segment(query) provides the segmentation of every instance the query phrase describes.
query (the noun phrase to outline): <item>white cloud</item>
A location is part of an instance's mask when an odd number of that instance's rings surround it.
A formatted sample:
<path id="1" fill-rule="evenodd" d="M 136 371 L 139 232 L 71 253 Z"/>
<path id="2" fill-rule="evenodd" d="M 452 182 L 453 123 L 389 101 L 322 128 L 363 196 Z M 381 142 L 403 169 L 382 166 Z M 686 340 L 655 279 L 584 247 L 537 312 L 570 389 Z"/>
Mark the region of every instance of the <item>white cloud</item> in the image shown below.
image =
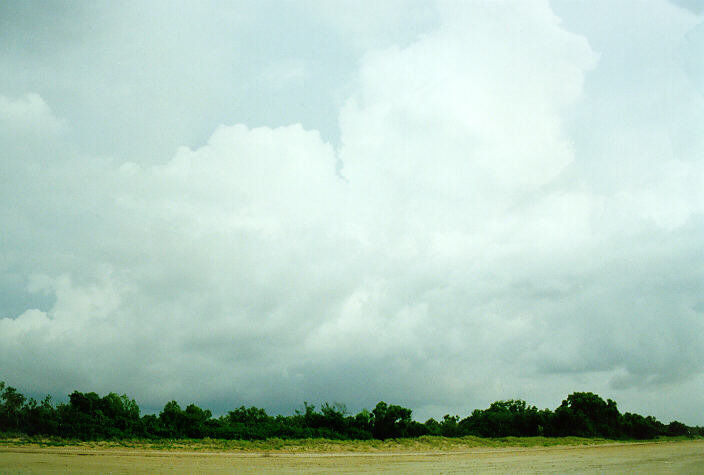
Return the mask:
<path id="1" fill-rule="evenodd" d="M 310 75 L 308 68 L 303 60 L 289 59 L 285 59 L 274 63 L 267 66 L 263 71 L 261 75 L 262 80 L 270 87 L 274 89 L 280 89 L 285 87 L 298 86 L 302 85 Z"/>
<path id="2" fill-rule="evenodd" d="M 341 115 L 343 147 L 342 152 L 346 177 L 360 181 L 382 180 L 411 188 L 405 192 L 425 199 L 426 193 L 442 192 L 454 198 L 465 196 L 490 200 L 500 193 L 530 190 L 554 180 L 572 159 L 570 143 L 560 129 L 560 112 L 579 98 L 584 71 L 594 65 L 595 57 L 584 39 L 561 30 L 551 12 L 545 7 L 531 19 L 520 9 L 501 22 L 499 7 L 480 2 L 471 8 L 461 8 L 455 3 L 446 13 L 447 19 L 439 31 L 423 38 L 404 50 L 394 48 L 368 55 L 361 68 L 359 93 L 350 100 Z"/>
<path id="3" fill-rule="evenodd" d="M 440 407 L 465 411 L 500 398 L 523 397 L 533 403 L 554 407 L 567 392 L 586 388 L 619 400 L 640 387 L 638 406 L 656 411 L 662 385 L 680 392 L 702 376 L 701 308 L 702 145 L 688 120 L 701 114 L 701 104 L 682 64 L 667 63 L 670 81 L 648 74 L 633 96 L 619 98 L 629 87 L 616 60 L 620 48 L 590 30 L 589 39 L 571 32 L 544 2 L 441 3 L 438 28 L 407 44 L 370 52 L 362 58 L 352 94 L 340 112 L 341 146 L 336 150 L 315 131 L 296 125 L 278 127 L 219 126 L 202 146 L 179 148 L 170 159 L 155 164 L 73 156 L 52 161 L 26 150 L 26 171 L 16 171 L 0 193 L 5 230 L 2 272 L 29 280 L 28 291 L 55 297 L 51 304 L 0 318 L 0 361 L 12 363 L 3 374 L 11 384 L 37 391 L 69 392 L 74 389 L 127 392 L 152 409 L 174 397 L 225 410 L 243 403 L 287 411 L 303 400 L 339 400 L 369 405 L 383 398 L 415 407 L 421 417 Z M 58 123 L 39 95 L 0 102 L 0 112 L 30 124 Z M 305 77 L 293 61 L 270 77 L 283 83 Z M 693 25 L 676 14 L 662 24 L 681 38 Z M 642 66 L 662 64 L 675 45 L 641 57 Z M 653 103 L 647 85 L 672 94 Z M 667 105 L 668 117 L 638 114 Z M 337 159 L 343 161 L 342 180 L 334 170 Z M 701 423 L 691 412 L 686 422 Z"/>

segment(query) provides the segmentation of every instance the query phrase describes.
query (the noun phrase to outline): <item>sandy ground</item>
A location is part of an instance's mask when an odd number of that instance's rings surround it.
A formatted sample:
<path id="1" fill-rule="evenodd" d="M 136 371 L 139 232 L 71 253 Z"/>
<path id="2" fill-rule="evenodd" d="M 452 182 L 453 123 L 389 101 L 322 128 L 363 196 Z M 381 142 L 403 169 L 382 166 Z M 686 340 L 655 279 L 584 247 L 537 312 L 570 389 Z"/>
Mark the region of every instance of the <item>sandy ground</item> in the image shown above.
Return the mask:
<path id="1" fill-rule="evenodd" d="M 309 454 L 207 452 L 177 452 L 154 450 L 115 449 L 97 449 L 78 447 L 0 447 L 0 473 L 211 473 L 425 473 L 583 473 L 587 472 L 610 473 L 704 473 L 704 440 L 674 442 L 614 444 L 597 446 L 570 446 L 526 448 L 474 449 L 465 452 L 391 453 L 339 453 Z"/>

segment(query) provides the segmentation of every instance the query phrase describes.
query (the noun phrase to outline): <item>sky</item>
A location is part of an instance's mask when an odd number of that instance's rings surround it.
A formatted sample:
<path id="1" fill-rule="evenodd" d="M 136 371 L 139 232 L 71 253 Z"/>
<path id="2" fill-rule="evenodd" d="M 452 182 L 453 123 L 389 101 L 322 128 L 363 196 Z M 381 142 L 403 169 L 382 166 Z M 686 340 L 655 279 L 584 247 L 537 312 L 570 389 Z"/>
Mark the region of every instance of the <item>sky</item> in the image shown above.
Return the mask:
<path id="1" fill-rule="evenodd" d="M 382 400 L 412 408 L 417 421 L 452 413 L 464 416 L 497 400 L 518 399 L 552 410 L 572 391 L 590 391 L 617 401 L 621 410 L 704 426 L 704 9 L 695 1 L 314 1 L 8 1 L 0 8 L 0 379 L 39 399 L 49 392 L 60 400 L 73 390 L 126 393 L 146 412 L 158 411 L 171 399 L 224 413 L 240 405 L 263 407 L 271 414 L 288 414 L 308 403 L 343 402 L 354 412 Z"/>

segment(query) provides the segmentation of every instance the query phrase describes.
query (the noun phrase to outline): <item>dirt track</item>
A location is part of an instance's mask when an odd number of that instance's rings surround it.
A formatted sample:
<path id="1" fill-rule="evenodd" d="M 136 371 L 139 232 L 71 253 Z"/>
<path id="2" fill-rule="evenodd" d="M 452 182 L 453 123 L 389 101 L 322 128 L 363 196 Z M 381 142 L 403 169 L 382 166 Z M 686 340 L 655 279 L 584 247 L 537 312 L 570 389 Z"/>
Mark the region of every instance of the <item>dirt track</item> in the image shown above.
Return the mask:
<path id="1" fill-rule="evenodd" d="M 177 452 L 153 450 L 115 449 L 95 449 L 79 447 L 38 448 L 30 447 L 0 447 L 0 473 L 41 473 L 60 472 L 83 473 L 149 473 L 160 472 L 183 473 L 206 472 L 269 473 L 378 473 L 382 472 L 421 473 L 582 473 L 586 472 L 631 473 L 704 473 L 704 440 L 675 442 L 603 445 L 599 446 L 567 446 L 531 448 L 474 449 L 459 453 L 375 453 L 273 454 L 220 452 Z"/>

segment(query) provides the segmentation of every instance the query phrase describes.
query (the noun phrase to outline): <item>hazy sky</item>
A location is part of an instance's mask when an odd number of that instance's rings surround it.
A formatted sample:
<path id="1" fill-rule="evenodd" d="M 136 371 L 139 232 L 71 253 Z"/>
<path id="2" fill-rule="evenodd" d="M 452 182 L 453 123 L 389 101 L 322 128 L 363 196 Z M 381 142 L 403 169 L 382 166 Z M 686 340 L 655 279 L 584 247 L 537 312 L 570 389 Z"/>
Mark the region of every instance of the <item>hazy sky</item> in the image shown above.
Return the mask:
<path id="1" fill-rule="evenodd" d="M 419 420 L 483 408 L 496 399 L 519 398 L 552 409 L 571 391 L 592 391 L 620 402 L 620 409 L 704 426 L 704 11 L 693 1 L 394 1 L 140 2 L 0 1 L 0 378 L 28 394 L 64 396 L 72 390 L 128 393 L 146 410 L 159 410 L 170 398 L 222 412 L 244 404 L 287 413 L 307 402 L 342 401 L 354 411 L 383 400 L 411 407 Z"/>

